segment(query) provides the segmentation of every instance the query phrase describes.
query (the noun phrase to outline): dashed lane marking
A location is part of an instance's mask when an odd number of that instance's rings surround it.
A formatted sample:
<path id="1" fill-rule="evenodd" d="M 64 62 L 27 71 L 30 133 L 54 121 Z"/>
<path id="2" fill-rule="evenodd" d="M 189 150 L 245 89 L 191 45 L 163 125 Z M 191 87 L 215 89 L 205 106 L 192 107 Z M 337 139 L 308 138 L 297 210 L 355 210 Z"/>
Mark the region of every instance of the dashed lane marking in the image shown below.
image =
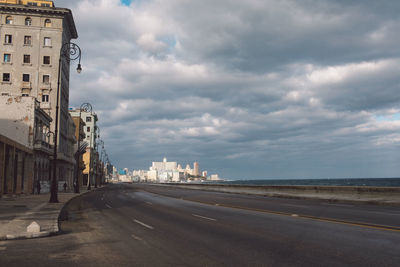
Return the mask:
<path id="1" fill-rule="evenodd" d="M 195 214 L 192 214 L 192 216 L 204 219 L 212 221 L 218 221 L 216 219 L 203 216 Z"/>
<path id="2" fill-rule="evenodd" d="M 133 238 L 139 241 L 143 241 L 143 239 L 133 234 L 131 235 L 132 237 Z"/>
<path id="3" fill-rule="evenodd" d="M 149 229 L 153 230 L 155 228 L 142 222 L 135 219 L 133 221 L 136 223 L 141 225 Z"/>
<path id="4" fill-rule="evenodd" d="M 3 251 L 7 249 L 6 247 L 0 247 L 0 251 Z"/>
<path id="5" fill-rule="evenodd" d="M 386 225 L 382 225 L 370 223 L 353 221 L 323 217 L 313 216 L 302 214 L 298 214 L 298 218 L 325 222 L 338 224 L 349 225 L 357 227 L 373 229 L 381 230 L 383 231 L 400 232 L 400 227 L 398 226 Z M 258 212 L 283 216 L 292 216 L 292 213 L 269 210 L 254 208 L 245 207 L 219 203 L 219 204 L 202 201 L 186 199 L 180 198 L 183 200 L 201 204 L 217 206 L 227 208 L 250 211 L 254 212 Z M 171 197 L 170 195 L 165 197 Z M 346 205 L 345 203 L 341 205 Z"/>
<path id="6" fill-rule="evenodd" d="M 294 217 L 298 217 L 300 215 L 296 214 L 293 214 L 290 216 Z"/>
<path id="7" fill-rule="evenodd" d="M 110 205 L 106 204 L 104 205 L 110 209 L 112 209 L 112 207 Z"/>

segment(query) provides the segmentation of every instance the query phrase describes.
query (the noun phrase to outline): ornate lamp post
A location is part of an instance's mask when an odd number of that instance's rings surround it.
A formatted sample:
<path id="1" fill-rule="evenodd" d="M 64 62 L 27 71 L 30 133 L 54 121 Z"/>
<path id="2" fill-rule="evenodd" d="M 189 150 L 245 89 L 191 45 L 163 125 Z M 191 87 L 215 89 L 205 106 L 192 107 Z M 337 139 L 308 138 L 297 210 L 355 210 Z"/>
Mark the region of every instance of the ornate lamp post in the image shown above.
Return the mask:
<path id="1" fill-rule="evenodd" d="M 78 132 L 79 132 L 78 137 L 78 145 L 77 166 L 77 170 L 75 178 L 74 187 L 74 191 L 75 193 L 79 193 L 80 191 L 79 186 L 79 182 L 80 164 L 80 159 L 81 155 L 80 146 L 80 130 L 81 122 L 80 124 L 82 109 L 84 112 L 88 112 L 92 113 L 92 105 L 89 103 L 83 103 L 80 107 L 79 111 L 79 115 Z M 89 179 L 89 174 L 88 177 Z"/>
<path id="2" fill-rule="evenodd" d="M 101 150 L 99 158 L 100 171 L 99 169 L 100 175 L 100 187 L 102 184 L 102 180 L 104 175 L 103 172 L 104 165 L 103 162 L 104 148 L 104 144 L 103 140 L 99 139 L 97 147 L 98 145 L 99 149 L 101 144 Z"/>
<path id="3" fill-rule="evenodd" d="M 59 106 L 60 91 L 61 71 L 61 66 L 63 58 L 68 61 L 68 64 L 71 60 L 75 60 L 79 59 L 77 68 L 77 72 L 80 73 L 82 70 L 80 62 L 81 60 L 81 50 L 79 46 L 73 43 L 69 42 L 62 45 L 60 52 L 58 74 L 57 92 L 56 109 L 56 114 L 54 138 L 53 166 L 53 174 L 51 182 L 51 194 L 49 202 L 52 203 L 58 203 L 58 182 L 56 176 L 57 172 L 56 167 L 57 169 L 57 144 L 58 140 Z"/>
<path id="4" fill-rule="evenodd" d="M 53 143 L 54 141 L 55 136 L 54 132 L 50 131 L 48 131 L 46 135 L 46 136 L 48 139 L 47 141 L 49 145 L 50 143 L 50 137 L 52 134 L 53 138 Z M 51 165 L 49 161 L 48 172 L 48 179 L 51 180 Z"/>

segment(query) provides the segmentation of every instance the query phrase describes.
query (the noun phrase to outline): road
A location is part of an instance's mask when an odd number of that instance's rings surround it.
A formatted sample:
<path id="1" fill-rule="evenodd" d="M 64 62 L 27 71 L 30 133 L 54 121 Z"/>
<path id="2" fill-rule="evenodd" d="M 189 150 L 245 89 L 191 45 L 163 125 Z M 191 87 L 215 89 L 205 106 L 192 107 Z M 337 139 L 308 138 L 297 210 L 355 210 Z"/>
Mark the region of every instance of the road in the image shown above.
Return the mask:
<path id="1" fill-rule="evenodd" d="M 399 207 L 344 203 L 332 203 L 314 200 L 302 200 L 198 191 L 148 185 L 138 185 L 118 184 L 105 187 L 76 198 L 65 207 L 60 225 L 62 234 L 48 238 L 0 242 L 0 266 L 263 266 L 399 266 L 400 258 L 400 211 Z"/>

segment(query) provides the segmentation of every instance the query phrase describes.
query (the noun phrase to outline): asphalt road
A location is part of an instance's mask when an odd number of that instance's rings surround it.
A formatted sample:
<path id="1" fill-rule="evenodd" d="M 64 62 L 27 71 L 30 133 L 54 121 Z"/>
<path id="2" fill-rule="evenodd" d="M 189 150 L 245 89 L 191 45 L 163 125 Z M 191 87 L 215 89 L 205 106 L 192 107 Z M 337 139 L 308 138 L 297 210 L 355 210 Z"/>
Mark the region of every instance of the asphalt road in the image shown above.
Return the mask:
<path id="1" fill-rule="evenodd" d="M 121 184 L 107 186 L 74 199 L 65 208 L 60 226 L 63 233 L 53 237 L 38 239 L 0 242 L 0 266 L 400 266 L 400 207 L 361 205 L 350 203 L 333 203 L 317 201 L 262 197 L 178 189 L 146 185 L 131 185 Z"/>

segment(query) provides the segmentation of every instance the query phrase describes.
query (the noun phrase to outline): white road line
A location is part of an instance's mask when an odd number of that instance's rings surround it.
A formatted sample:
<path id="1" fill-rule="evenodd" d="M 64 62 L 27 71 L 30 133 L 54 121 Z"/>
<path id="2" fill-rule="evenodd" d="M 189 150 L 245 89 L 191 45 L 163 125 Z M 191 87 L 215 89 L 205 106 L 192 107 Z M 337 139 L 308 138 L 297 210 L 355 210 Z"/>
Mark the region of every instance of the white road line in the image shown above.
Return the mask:
<path id="1" fill-rule="evenodd" d="M 299 215 L 295 214 L 290 215 L 293 217 L 299 217 Z"/>
<path id="2" fill-rule="evenodd" d="M 113 209 L 112 208 L 110 205 L 106 204 L 104 205 L 107 206 L 109 209 Z"/>
<path id="3" fill-rule="evenodd" d="M 0 247 L 0 251 L 3 251 L 7 249 L 6 247 Z"/>
<path id="4" fill-rule="evenodd" d="M 199 215 L 193 214 L 192 215 L 192 216 L 204 219 L 214 221 L 218 221 L 215 219 L 211 218 Z"/>
<path id="5" fill-rule="evenodd" d="M 139 241 L 143 241 L 143 239 L 133 234 L 131 235 L 132 237 L 133 238 Z"/>
<path id="6" fill-rule="evenodd" d="M 133 221 L 149 229 L 153 229 L 152 230 L 155 228 L 142 222 L 135 219 Z"/>

